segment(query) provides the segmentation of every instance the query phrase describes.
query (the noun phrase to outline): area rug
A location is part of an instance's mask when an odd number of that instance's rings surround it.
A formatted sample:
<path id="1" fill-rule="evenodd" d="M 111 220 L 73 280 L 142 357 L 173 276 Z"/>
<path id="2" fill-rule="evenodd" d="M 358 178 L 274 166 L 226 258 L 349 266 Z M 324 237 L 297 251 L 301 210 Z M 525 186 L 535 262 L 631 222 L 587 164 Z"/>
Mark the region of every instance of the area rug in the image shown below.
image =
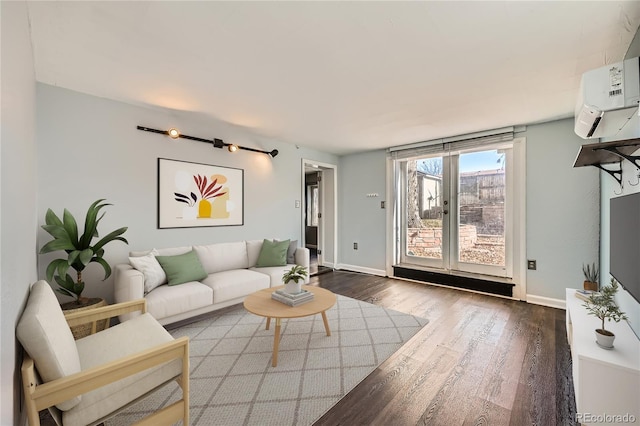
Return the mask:
<path id="1" fill-rule="evenodd" d="M 325 413 L 378 366 L 428 323 L 427 319 L 416 317 L 339 295 L 336 305 L 327 311 L 332 336 L 327 337 L 321 315 L 283 321 L 277 368 L 271 366 L 274 322 L 269 330 L 265 330 L 265 319 L 247 312 L 241 305 L 229 312 L 170 331 L 174 337 L 190 336 L 190 424 L 199 426 L 220 425 L 310 425 Z M 128 425 L 150 413 L 177 400 L 181 392 L 177 384 L 171 383 L 105 423 L 106 426 Z"/>

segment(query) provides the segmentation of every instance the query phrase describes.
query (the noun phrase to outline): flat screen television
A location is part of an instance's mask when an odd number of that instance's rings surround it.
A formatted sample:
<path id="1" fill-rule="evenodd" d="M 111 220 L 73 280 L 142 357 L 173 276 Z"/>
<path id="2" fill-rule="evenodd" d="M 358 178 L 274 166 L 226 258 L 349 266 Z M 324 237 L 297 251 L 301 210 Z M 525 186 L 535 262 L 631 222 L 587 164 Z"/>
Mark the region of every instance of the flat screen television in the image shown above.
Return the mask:
<path id="1" fill-rule="evenodd" d="M 636 301 L 640 302 L 640 192 L 610 199 L 610 273 L 620 284 Z"/>

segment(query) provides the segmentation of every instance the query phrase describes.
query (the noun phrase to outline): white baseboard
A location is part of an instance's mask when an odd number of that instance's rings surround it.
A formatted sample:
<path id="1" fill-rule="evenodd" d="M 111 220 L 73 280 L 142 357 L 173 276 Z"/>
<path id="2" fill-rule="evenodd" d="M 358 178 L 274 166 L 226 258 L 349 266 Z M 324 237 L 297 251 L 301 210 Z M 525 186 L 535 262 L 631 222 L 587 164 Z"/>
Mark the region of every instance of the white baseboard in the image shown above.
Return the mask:
<path id="1" fill-rule="evenodd" d="M 334 263 L 332 262 L 323 262 L 323 264 L 321 266 L 329 268 L 335 268 Z"/>
<path id="2" fill-rule="evenodd" d="M 338 264 L 335 269 L 341 270 L 345 270 L 363 273 L 379 276 L 385 277 L 387 275 L 385 270 L 369 268 L 355 265 L 343 264 Z"/>
<path id="3" fill-rule="evenodd" d="M 531 295 L 528 294 L 526 297 L 526 302 L 528 303 L 540 305 L 550 307 L 561 309 L 566 309 L 566 304 L 565 300 L 561 299 L 550 298 L 541 296 Z"/>

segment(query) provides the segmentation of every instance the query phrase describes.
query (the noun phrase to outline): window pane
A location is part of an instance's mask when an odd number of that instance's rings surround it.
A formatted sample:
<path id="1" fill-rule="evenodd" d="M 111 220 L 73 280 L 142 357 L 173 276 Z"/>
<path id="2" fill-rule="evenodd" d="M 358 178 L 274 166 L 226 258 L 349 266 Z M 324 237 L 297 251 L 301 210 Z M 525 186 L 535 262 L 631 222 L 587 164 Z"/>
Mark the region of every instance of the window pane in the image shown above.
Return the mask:
<path id="1" fill-rule="evenodd" d="M 459 167 L 459 256 L 460 262 L 489 265 L 505 266 L 505 182 L 505 154 L 497 150 L 491 150 L 464 154 L 460 154 Z"/>

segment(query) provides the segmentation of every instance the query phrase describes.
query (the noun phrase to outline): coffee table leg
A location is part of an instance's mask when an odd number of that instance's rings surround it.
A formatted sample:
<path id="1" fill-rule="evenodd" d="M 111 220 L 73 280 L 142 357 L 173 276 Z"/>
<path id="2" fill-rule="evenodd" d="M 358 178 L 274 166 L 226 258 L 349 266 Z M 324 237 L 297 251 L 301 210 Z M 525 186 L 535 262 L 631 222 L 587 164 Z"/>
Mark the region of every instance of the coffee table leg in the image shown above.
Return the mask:
<path id="1" fill-rule="evenodd" d="M 266 330 L 269 330 L 270 326 L 271 318 L 269 317 L 267 317 L 266 324 Z"/>
<path id="2" fill-rule="evenodd" d="M 331 336 L 331 332 L 329 326 L 328 320 L 325 311 L 321 312 L 322 316 L 326 333 L 327 336 Z"/>
<path id="3" fill-rule="evenodd" d="M 276 318 L 276 323 L 274 333 L 274 343 L 273 348 L 272 363 L 272 367 L 276 367 L 277 365 L 278 352 L 280 336 L 281 324 L 281 320 L 280 318 Z"/>

